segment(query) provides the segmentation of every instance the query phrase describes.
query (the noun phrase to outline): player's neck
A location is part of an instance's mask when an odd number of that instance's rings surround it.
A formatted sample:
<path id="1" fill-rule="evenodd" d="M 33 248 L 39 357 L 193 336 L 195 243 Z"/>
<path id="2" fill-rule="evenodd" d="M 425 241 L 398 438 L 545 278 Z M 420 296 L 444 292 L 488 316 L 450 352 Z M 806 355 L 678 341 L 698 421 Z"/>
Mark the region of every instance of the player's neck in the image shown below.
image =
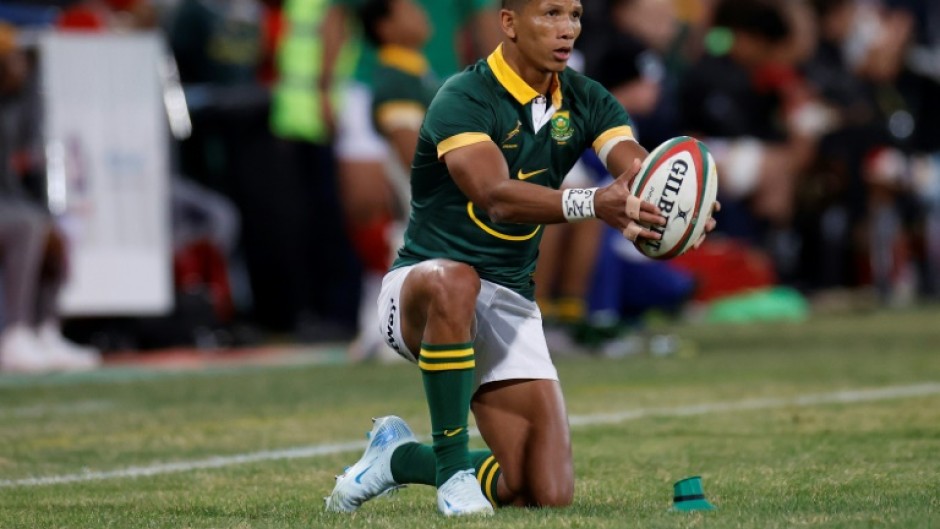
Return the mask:
<path id="1" fill-rule="evenodd" d="M 528 62 L 515 46 L 506 46 L 504 43 L 503 50 L 503 57 L 505 61 L 516 74 L 531 87 L 541 94 L 546 95 L 550 93 L 551 86 L 553 79 L 552 72 L 545 71 Z"/>

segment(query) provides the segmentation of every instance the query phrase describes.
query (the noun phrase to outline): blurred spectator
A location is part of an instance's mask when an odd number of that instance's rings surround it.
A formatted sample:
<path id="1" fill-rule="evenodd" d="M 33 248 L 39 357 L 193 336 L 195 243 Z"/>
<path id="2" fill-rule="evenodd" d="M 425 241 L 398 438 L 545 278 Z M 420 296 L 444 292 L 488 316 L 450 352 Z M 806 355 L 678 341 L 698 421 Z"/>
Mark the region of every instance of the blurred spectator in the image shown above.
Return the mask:
<path id="1" fill-rule="evenodd" d="M 772 0 L 723 0 L 716 6 L 706 43 L 707 53 L 684 76 L 679 103 L 686 131 L 705 140 L 715 156 L 721 178 L 719 197 L 724 207 L 717 216 L 721 232 L 753 243 L 771 251 L 784 277 L 792 277 L 798 247 L 791 230 L 799 175 L 811 158 L 812 145 L 794 125 L 792 117 L 805 108 L 814 115 L 805 85 L 791 62 L 796 58 L 792 15 Z"/>
<path id="2" fill-rule="evenodd" d="M 313 313 L 332 317 L 330 310 L 343 304 L 336 293 L 329 299 L 323 299 L 330 289 L 317 288 L 308 277 L 325 268 L 316 258 L 317 247 L 339 245 L 335 238 L 317 228 L 332 201 L 329 193 L 320 193 L 314 179 L 293 169 L 292 160 L 282 155 L 269 129 L 270 91 L 261 81 L 261 67 L 266 55 L 263 4 L 254 0 L 180 0 L 168 18 L 168 32 L 192 118 L 192 135 L 180 144 L 180 170 L 190 182 L 182 181 L 173 186 L 177 197 L 210 194 L 215 199 L 177 202 L 178 219 L 197 222 L 197 227 L 229 236 L 195 239 L 178 250 L 176 270 L 192 280 L 206 282 L 218 314 L 227 305 L 224 285 L 227 273 L 212 272 L 221 267 L 235 277 L 231 284 L 233 300 L 241 309 L 252 310 L 257 321 L 273 329 L 316 334 L 300 328 Z M 233 226 L 241 226 L 237 246 L 230 241 Z M 193 206 L 203 208 L 194 218 Z M 314 200 L 327 208 L 311 207 Z"/>
<path id="3" fill-rule="evenodd" d="M 680 29 L 674 2 L 670 0 L 610 0 L 609 5 L 609 17 L 610 33 L 602 50 L 597 51 L 597 57 L 589 62 L 589 75 L 608 88 L 629 113 L 635 125 L 639 141 L 649 150 L 679 133 L 678 107 L 674 104 L 678 87 L 677 71 L 667 64 L 675 50 Z"/>
<path id="4" fill-rule="evenodd" d="M 36 119 L 37 91 L 31 62 L 25 53 L 0 43 L 0 161 L 0 268 L 5 279 L 3 303 L 7 322 L 0 334 L 0 371 L 36 372 L 93 368 L 100 363 L 99 351 L 72 343 L 61 335 L 59 324 L 58 297 L 66 275 L 67 263 L 64 242 L 50 216 L 20 181 L 27 173 L 36 173 L 40 141 Z"/>
<path id="5" fill-rule="evenodd" d="M 369 115 L 373 95 L 372 76 L 376 61 L 375 50 L 356 33 L 348 30 L 356 8 L 363 3 L 359 0 L 334 0 L 322 23 L 323 53 L 319 103 L 323 106 L 322 114 L 331 130 L 336 130 L 335 152 L 337 157 L 340 192 L 348 233 L 364 268 L 360 306 L 359 335 L 349 351 L 355 357 L 370 357 L 385 350 L 378 328 L 374 307 L 384 274 L 388 268 L 395 232 L 392 227 L 396 212 L 394 184 L 390 181 L 386 168 L 390 152 L 375 130 Z M 463 0 L 452 2 L 421 0 L 420 4 L 433 22 L 434 31 L 424 48 L 431 69 L 444 78 L 455 73 L 463 63 L 488 53 L 498 44 L 500 36 L 493 0 Z M 347 52 L 357 54 L 353 76 L 344 87 L 342 105 L 336 109 L 334 124 L 333 91 L 336 83 L 342 81 L 342 70 L 350 65 L 350 56 L 341 54 L 345 46 Z"/>
<path id="6" fill-rule="evenodd" d="M 355 327 L 358 305 L 359 268 L 343 226 L 343 213 L 338 194 L 328 121 L 321 109 L 319 79 L 323 69 L 314 55 L 325 45 L 326 35 L 319 30 L 327 11 L 326 3 L 312 3 L 304 0 L 265 1 L 264 36 L 261 49 L 274 53 L 262 62 L 262 76 L 273 81 L 272 96 L 268 117 L 270 129 L 276 138 L 273 157 L 267 164 L 268 178 L 254 180 L 245 203 L 257 220 L 252 222 L 245 210 L 246 246 L 253 248 L 252 268 L 268 272 L 252 274 L 256 313 L 277 315 L 275 322 L 288 320 L 299 337 L 314 340 L 347 338 Z"/>
<path id="7" fill-rule="evenodd" d="M 634 318 L 648 308 L 679 305 L 692 293 L 693 283 L 690 276 L 644 257 L 617 231 L 595 223 L 577 223 L 569 225 L 547 226 L 540 248 L 540 261 L 535 277 L 537 298 L 545 319 L 550 350 L 557 352 L 577 350 L 585 346 L 602 354 L 616 354 L 611 350 L 621 345 L 624 319 Z M 673 2 L 669 0 L 612 0 L 607 3 L 607 15 L 598 25 L 607 31 L 597 31 L 587 46 L 589 75 L 605 86 L 628 111 L 640 142 L 650 149 L 678 133 L 675 99 L 676 77 L 667 71 L 666 56 L 673 51 L 680 30 Z M 611 177 L 593 153 L 587 153 L 566 179 L 563 186 L 586 187 L 603 184 Z M 635 287 L 641 284 L 648 295 L 641 299 Z"/>
<path id="8" fill-rule="evenodd" d="M 372 73 L 373 98 L 370 113 L 373 124 L 386 143 L 395 159 L 385 167 L 390 176 L 389 207 L 397 218 L 384 235 L 385 244 L 379 244 L 378 249 L 400 246 L 404 225 L 399 221 L 410 213 L 410 167 L 418 142 L 418 135 L 425 113 L 441 84 L 422 51 L 433 29 L 423 8 L 413 0 L 364 0 L 357 10 L 365 37 L 377 48 L 377 62 Z M 384 353 L 381 345 L 360 337 L 349 350 L 350 357 L 355 360 L 363 360 L 378 354 L 382 358 L 398 358 Z M 360 327 L 375 321 L 376 306 L 371 300 L 363 299 L 360 308 Z M 390 251 L 384 255 L 373 256 L 386 269 Z M 366 326 L 360 331 L 370 331 Z"/>

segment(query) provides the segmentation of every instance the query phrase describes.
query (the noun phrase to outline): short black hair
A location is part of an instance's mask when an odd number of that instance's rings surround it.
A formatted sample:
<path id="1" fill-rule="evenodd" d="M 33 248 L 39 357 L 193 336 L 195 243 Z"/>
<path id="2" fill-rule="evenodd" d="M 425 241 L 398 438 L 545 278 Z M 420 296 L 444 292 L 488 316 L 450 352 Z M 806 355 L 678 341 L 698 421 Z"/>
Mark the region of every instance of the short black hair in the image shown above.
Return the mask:
<path id="1" fill-rule="evenodd" d="M 526 4 L 529 0 L 503 0 L 501 5 L 502 9 L 514 10 L 518 10 Z"/>
<path id="2" fill-rule="evenodd" d="M 357 6 L 356 11 L 362 25 L 364 34 L 368 40 L 378 47 L 385 43 L 383 43 L 378 33 L 378 25 L 391 14 L 392 2 L 397 0 L 365 0 Z"/>
<path id="3" fill-rule="evenodd" d="M 788 20 L 784 14 L 779 3 L 772 0 L 723 0 L 716 8 L 713 20 L 713 25 L 760 36 L 770 42 L 779 43 L 790 37 L 791 30 Z"/>

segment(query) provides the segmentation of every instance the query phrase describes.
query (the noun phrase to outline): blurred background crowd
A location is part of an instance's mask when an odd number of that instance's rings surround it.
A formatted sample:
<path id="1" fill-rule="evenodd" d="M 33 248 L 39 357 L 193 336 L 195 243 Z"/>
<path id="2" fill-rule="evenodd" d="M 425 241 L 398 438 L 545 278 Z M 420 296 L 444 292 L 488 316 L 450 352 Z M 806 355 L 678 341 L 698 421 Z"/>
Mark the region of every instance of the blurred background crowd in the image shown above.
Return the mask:
<path id="1" fill-rule="evenodd" d="M 350 341 L 353 359 L 385 357 L 375 321 L 370 322 L 378 282 L 396 246 L 407 201 L 400 198 L 404 172 L 387 147 L 374 147 L 358 127 L 372 125 L 370 96 L 376 52 L 361 29 L 362 2 L 351 0 L 13 0 L 0 3 L 0 273 L 2 277 L 0 369 L 29 371 L 93 368 L 107 351 L 187 345 L 208 348 L 250 345 L 273 339 L 309 342 Z M 584 29 L 571 65 L 604 85 L 631 114 L 640 143 L 650 150 L 671 137 L 690 134 L 707 142 L 718 164 L 722 207 L 717 231 L 702 249 L 666 263 L 645 259 L 614 231 L 593 222 L 547 229 L 536 279 L 538 297 L 553 349 L 614 355 L 631 353 L 634 330 L 653 314 L 720 321 L 801 318 L 809 311 L 858 306 L 905 306 L 940 296 L 940 81 L 940 2 L 929 0 L 584 0 Z M 49 146 L 45 144 L 41 40 L 51 32 L 89 36 L 155 34 L 164 42 L 168 67 L 161 74 L 169 124 L 167 212 L 171 223 L 172 310 L 163 315 L 68 315 L 62 336 L 56 296 L 69 279 L 70 242 L 48 186 Z M 393 0 L 423 9 L 430 24 L 424 52 L 440 81 L 490 52 L 499 41 L 497 0 Z M 589 152 L 566 182 L 577 186 L 610 178 Z M 646 344 L 654 351 L 672 349 L 667 336 Z"/>

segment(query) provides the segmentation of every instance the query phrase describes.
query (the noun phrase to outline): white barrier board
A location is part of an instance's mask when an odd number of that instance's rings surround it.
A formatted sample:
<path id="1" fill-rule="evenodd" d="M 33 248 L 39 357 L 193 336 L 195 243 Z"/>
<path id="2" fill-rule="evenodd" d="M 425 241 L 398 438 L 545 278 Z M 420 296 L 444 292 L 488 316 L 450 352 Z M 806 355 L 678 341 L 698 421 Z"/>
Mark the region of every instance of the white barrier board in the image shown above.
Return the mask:
<path id="1" fill-rule="evenodd" d="M 169 168 L 168 133 L 158 69 L 162 55 L 161 42 L 156 35 L 47 34 L 40 40 L 40 54 L 50 209 L 57 215 L 69 239 L 70 276 L 60 302 L 63 314 L 73 316 L 112 315 L 119 316 L 160 314 L 171 310 L 173 304 L 169 209 Z"/>

